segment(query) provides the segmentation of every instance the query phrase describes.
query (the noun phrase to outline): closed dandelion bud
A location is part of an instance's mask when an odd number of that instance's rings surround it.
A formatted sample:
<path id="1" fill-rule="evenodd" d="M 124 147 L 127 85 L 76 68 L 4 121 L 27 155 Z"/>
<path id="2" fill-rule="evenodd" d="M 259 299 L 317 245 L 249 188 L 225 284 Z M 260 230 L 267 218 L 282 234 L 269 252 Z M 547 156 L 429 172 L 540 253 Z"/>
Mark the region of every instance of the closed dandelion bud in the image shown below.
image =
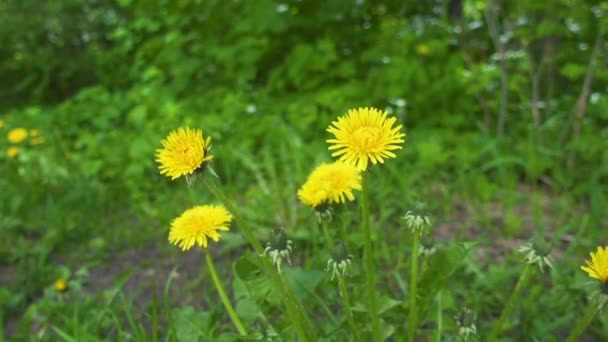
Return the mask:
<path id="1" fill-rule="evenodd" d="M 431 224 L 430 219 L 426 216 L 419 213 L 416 213 L 412 211 L 408 211 L 402 218 L 405 222 L 405 226 L 414 234 L 418 234 L 421 236 L 425 233 L 429 231 Z"/>
<path id="2" fill-rule="evenodd" d="M 267 254 L 270 256 L 274 266 L 276 267 L 278 272 L 281 273 L 281 267 L 284 258 L 291 266 L 290 256 L 292 249 L 293 242 L 287 238 L 287 236 L 283 228 L 276 228 L 271 232 L 269 241 L 262 255 L 263 257 Z"/>
<path id="3" fill-rule="evenodd" d="M 435 243 L 433 235 L 429 234 L 425 234 L 421 236 L 420 244 L 420 248 L 419 246 L 418 254 L 423 256 L 427 258 L 434 254 L 436 251 L 435 247 Z"/>
<path id="4" fill-rule="evenodd" d="M 524 261 L 529 264 L 537 264 L 542 272 L 545 266 L 552 268 L 552 262 L 550 254 L 552 247 L 552 243 L 547 241 L 541 236 L 536 236 L 530 241 L 519 248 L 518 251 L 525 255 Z"/>
<path id="5" fill-rule="evenodd" d="M 459 328 L 459 334 L 466 342 L 470 335 L 477 335 L 476 324 L 475 326 L 476 320 L 476 314 L 471 310 L 465 307 L 464 307 L 458 315 L 454 317 Z"/>
<path id="6" fill-rule="evenodd" d="M 342 241 L 336 241 L 332 249 L 331 253 L 331 257 L 328 261 L 327 266 L 327 271 L 331 270 L 332 274 L 331 280 L 333 280 L 335 276 L 344 276 L 346 273 L 352 262 L 352 255 L 350 255 L 346 246 Z"/>
<path id="7" fill-rule="evenodd" d="M 317 219 L 319 224 L 323 223 L 324 222 L 328 223 L 332 221 L 333 217 L 333 209 L 328 204 L 324 203 L 314 207 L 315 212 L 317 215 Z"/>

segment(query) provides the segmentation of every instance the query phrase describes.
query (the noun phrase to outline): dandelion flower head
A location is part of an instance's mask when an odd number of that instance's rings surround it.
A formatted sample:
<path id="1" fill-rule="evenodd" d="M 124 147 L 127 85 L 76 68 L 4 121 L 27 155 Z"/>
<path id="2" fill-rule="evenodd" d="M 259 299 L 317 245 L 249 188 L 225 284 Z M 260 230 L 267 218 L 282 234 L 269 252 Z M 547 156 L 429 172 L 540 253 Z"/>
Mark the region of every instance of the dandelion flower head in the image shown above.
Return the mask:
<path id="1" fill-rule="evenodd" d="M 19 153 L 20 151 L 18 147 L 10 146 L 6 151 L 6 156 L 10 158 L 12 158 L 16 157 Z"/>
<path id="2" fill-rule="evenodd" d="M 428 45 L 421 43 L 423 44 L 418 44 L 416 47 L 416 52 L 420 55 L 428 55 L 430 51 Z"/>
<path id="3" fill-rule="evenodd" d="M 211 138 L 204 139 L 202 130 L 198 129 L 180 128 L 169 133 L 166 139 L 162 140 L 163 148 L 156 150 L 156 160 L 159 164 L 160 173 L 168 176 L 173 180 L 181 176 L 192 174 L 203 167 L 205 162 L 210 160 L 214 157 L 208 154 L 208 150 L 211 142 Z"/>
<path id="4" fill-rule="evenodd" d="M 349 110 L 346 115 L 340 117 L 330 125 L 327 131 L 333 134 L 335 138 L 326 140 L 330 143 L 329 150 L 335 150 L 332 154 L 333 157 L 339 157 L 339 160 L 355 166 L 360 170 L 366 170 L 370 161 L 374 164 L 379 163 L 383 163 L 385 158 L 394 158 L 397 156 L 391 151 L 403 148 L 405 133 L 400 132 L 402 125 L 398 125 L 394 127 L 396 121 L 395 117 L 388 117 L 387 113 L 374 108 L 359 108 Z"/>
<path id="5" fill-rule="evenodd" d="M 60 278 L 56 280 L 54 284 L 54 289 L 58 292 L 62 292 L 66 290 L 68 286 L 66 279 Z"/>
<path id="6" fill-rule="evenodd" d="M 204 248 L 208 246 L 208 238 L 216 242 L 220 240 L 220 235 L 217 231 L 228 231 L 232 216 L 225 207 L 217 205 L 205 205 L 203 206 L 196 206 L 187 210 L 178 217 L 172 222 L 169 234 L 169 242 L 179 247 L 184 251 L 186 251 L 196 244 Z"/>
<path id="7" fill-rule="evenodd" d="M 599 280 L 606 285 L 608 282 L 608 246 L 602 247 L 598 245 L 597 252 L 590 252 L 591 260 L 586 260 L 586 266 L 581 266 L 581 269 L 587 273 L 591 277 Z"/>
<path id="8" fill-rule="evenodd" d="M 27 137 L 28 136 L 28 132 L 26 129 L 22 128 L 16 128 L 9 131 L 9 132 L 7 136 L 9 142 L 15 144 L 23 142 Z"/>
<path id="9" fill-rule="evenodd" d="M 354 200 L 353 190 L 361 190 L 361 174 L 359 170 L 353 166 L 343 162 L 338 161 L 330 164 L 324 163 L 318 166 L 309 176 L 305 183 L 298 191 L 298 197 L 304 204 L 316 207 L 323 204 L 344 203 L 347 198 L 350 202 Z"/>

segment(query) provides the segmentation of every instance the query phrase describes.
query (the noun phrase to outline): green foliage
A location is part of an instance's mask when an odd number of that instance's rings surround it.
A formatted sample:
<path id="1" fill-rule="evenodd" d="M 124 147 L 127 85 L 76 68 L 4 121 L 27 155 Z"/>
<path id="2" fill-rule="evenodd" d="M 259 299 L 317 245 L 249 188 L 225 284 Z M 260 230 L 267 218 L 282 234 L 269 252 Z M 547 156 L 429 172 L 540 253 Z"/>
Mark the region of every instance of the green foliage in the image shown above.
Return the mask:
<path id="1" fill-rule="evenodd" d="M 338 290 L 324 271 L 329 254 L 310 211 L 299 204 L 295 193 L 315 164 L 332 159 L 326 148 L 326 127 L 349 108 L 371 106 L 387 110 L 405 125 L 406 143 L 396 159 L 371 172 L 370 191 L 374 245 L 379 272 L 378 309 L 385 338 L 400 340 L 406 336 L 410 236 L 398 228 L 400 215 L 424 202 L 435 224 L 439 248 L 419 277 L 419 336 L 431 336 L 443 316 L 443 339 L 455 339 L 459 329 L 452 318 L 466 305 L 476 311 L 482 340 L 504 305 L 521 269 L 520 257 L 510 252 L 541 228 L 551 235 L 558 265 L 548 274 L 535 274 L 505 330 L 511 339 L 561 340 L 584 310 L 589 289 L 579 268 L 589 250 L 606 241 L 604 211 L 608 200 L 608 108 L 605 34 L 608 30 L 607 4 L 584 0 L 448 1 L 294 1 L 144 0 L 88 1 L 78 0 L 44 1 L 0 1 L 0 274 L 0 319 L 7 337 L 17 340 L 236 340 L 204 271 L 198 279 L 200 256 L 179 255 L 165 241 L 170 220 L 193 202 L 214 202 L 212 195 L 189 189 L 181 181 L 170 182 L 159 174 L 154 155 L 168 131 L 181 126 L 199 127 L 212 138 L 213 168 L 262 243 L 271 229 L 283 225 L 295 243 L 293 266 L 285 272 L 323 340 L 345 340 L 351 337 Z M 223 275 L 232 280 L 237 313 L 252 330 L 248 339 L 293 338 L 295 332 L 269 279 L 263 274 L 259 258 L 245 250 L 245 239 L 235 233 L 226 236 L 214 252 Z M 365 295 L 359 214 L 354 204 L 336 211 L 333 229 L 354 253 L 353 271 L 347 281 L 356 322 L 369 334 L 369 315 Z M 589 338 L 606 339 L 606 318 L 602 316 L 587 331 Z M 134 273 L 152 269 L 153 276 L 136 276 L 135 292 L 120 275 L 130 267 Z M 9 131 L 24 127 L 29 137 L 17 144 L 8 140 Z M 52 289 L 57 278 L 69 279 L 67 295 Z M 160 308 L 158 296 L 150 278 L 167 285 Z M 171 278 L 167 269 L 179 264 L 181 277 Z M 437 315 L 438 295 L 443 301 L 443 312 Z"/>

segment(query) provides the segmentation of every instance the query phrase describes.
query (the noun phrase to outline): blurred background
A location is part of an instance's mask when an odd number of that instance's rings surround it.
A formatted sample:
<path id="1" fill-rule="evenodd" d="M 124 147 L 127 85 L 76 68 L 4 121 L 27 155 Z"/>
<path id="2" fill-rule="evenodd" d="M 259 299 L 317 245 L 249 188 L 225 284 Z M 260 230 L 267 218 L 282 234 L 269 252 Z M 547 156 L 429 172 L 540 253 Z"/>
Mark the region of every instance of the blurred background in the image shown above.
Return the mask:
<path id="1" fill-rule="evenodd" d="M 481 263 L 505 256 L 539 230 L 553 239 L 556 258 L 570 267 L 558 270 L 553 279 L 585 278 L 578 269 L 590 249 L 608 241 L 605 210 L 608 199 L 608 75 L 605 34 L 608 28 L 608 2 L 588 0 L 506 1 L 474 0 L 385 1 L 345 0 L 307 1 L 133 0 L 5 0 L 0 3 L 0 311 L 5 335 L 17 339 L 29 336 L 52 340 L 58 336 L 112 336 L 112 323 L 89 323 L 88 317 L 106 317 L 102 309 L 129 310 L 147 329 L 148 309 L 164 287 L 169 273 L 176 265 L 181 275 L 172 286 L 174 305 L 209 306 L 209 295 L 201 297 L 200 253 L 180 253 L 166 242 L 170 220 L 194 203 L 212 201 L 203 190 L 160 176 L 153 154 L 169 131 L 182 126 L 200 128 L 213 139 L 214 168 L 228 191 L 242 204 L 246 218 L 252 221 L 264 240 L 269 227 L 285 226 L 300 247 L 301 265 L 317 247 L 311 241 L 311 213 L 297 202 L 295 193 L 315 164 L 329 160 L 326 126 L 349 108 L 373 105 L 397 117 L 407 134 L 406 147 L 373 178 L 372 203 L 376 227 L 396 227 L 384 237 L 399 240 L 398 216 L 418 203 L 425 203 L 435 222 L 438 241 L 475 240 L 482 244 L 473 258 Z M 522 323 L 521 334 L 553 334 L 568 325 L 554 317 L 559 313 L 573 320 L 577 303 L 559 293 L 548 295 L 542 318 Z M 468 270 L 453 286 L 483 291 L 518 273 L 517 262 L 509 274 L 482 267 L 486 277 L 467 284 Z M 231 253 L 239 254 L 243 239 L 231 234 L 216 252 L 229 266 Z M 486 294 L 472 301 L 482 313 L 497 311 L 497 298 Z M 56 280 L 66 279 L 71 296 L 58 289 Z M 579 287 L 562 289 L 584 296 Z M 530 316 L 541 311 L 530 302 Z M 313 256 L 323 264 L 327 254 Z M 597 325 L 594 336 L 603 336 Z"/>

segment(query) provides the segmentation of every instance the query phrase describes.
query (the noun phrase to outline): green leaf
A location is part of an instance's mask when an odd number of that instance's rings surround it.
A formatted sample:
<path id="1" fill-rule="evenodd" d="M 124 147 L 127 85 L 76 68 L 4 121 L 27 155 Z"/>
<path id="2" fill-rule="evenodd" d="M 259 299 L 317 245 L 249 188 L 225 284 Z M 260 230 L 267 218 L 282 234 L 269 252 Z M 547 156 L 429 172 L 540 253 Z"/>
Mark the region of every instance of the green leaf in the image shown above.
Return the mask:
<path id="1" fill-rule="evenodd" d="M 187 306 L 175 310 L 173 317 L 178 341 L 201 341 L 206 340 L 211 337 L 210 331 L 211 321 L 211 314 L 207 312 L 196 311 L 192 306 Z"/>
<path id="2" fill-rule="evenodd" d="M 428 302 L 432 300 L 436 294 L 438 290 L 444 288 L 450 278 L 462 265 L 470 249 L 475 243 L 461 243 L 455 244 L 444 249 L 440 250 L 431 257 L 428 267 L 422 276 L 418 285 L 419 297 L 422 308 L 428 307 Z"/>
<path id="3" fill-rule="evenodd" d="M 377 301 L 377 313 L 380 315 L 390 310 L 391 309 L 401 305 L 402 302 L 386 296 L 379 295 Z M 353 305 L 352 310 L 358 312 L 368 312 L 367 307 L 367 302 L 358 302 Z"/>
<path id="4" fill-rule="evenodd" d="M 309 296 L 327 275 L 325 272 L 315 270 L 309 271 L 299 268 L 286 268 L 285 273 L 290 282 L 292 283 L 295 291 L 299 298 L 304 298 Z"/>
<path id="5" fill-rule="evenodd" d="M 237 276 L 246 286 L 253 301 L 257 304 L 261 306 L 266 302 L 276 306 L 280 304 L 280 297 L 278 292 L 273 287 L 270 279 L 262 272 L 259 256 L 255 256 L 250 254 L 245 254 L 236 261 L 234 265 L 234 271 Z"/>

